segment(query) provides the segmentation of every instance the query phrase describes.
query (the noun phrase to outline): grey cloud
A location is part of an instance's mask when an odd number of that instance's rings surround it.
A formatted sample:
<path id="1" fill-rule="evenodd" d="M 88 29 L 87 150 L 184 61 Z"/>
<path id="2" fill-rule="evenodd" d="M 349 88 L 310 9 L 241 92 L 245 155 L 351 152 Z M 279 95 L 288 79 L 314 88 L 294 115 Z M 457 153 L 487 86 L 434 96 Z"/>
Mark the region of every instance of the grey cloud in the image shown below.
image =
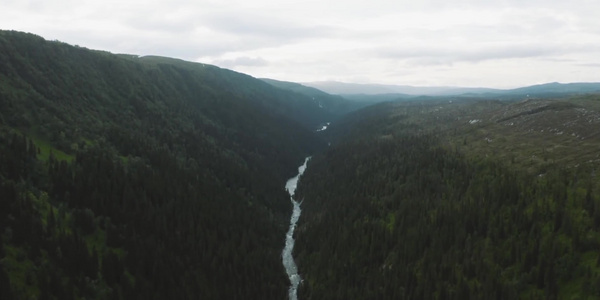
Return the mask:
<path id="1" fill-rule="evenodd" d="M 283 20 L 275 16 L 263 16 L 250 13 L 244 13 L 240 14 L 234 11 L 227 13 L 210 13 L 194 15 L 190 15 L 180 11 L 171 11 L 169 17 L 154 13 L 141 17 L 130 18 L 126 22 L 127 26 L 145 34 L 137 37 L 146 41 L 139 46 L 145 51 L 157 48 L 168 50 L 168 52 L 181 58 L 193 59 L 204 56 L 216 57 L 231 52 L 249 51 L 263 48 L 278 47 L 303 40 L 322 37 L 333 36 L 339 31 L 335 28 L 324 26 L 314 26 L 295 23 Z M 195 33 L 199 31 L 205 32 L 201 37 Z M 172 45 L 177 45 L 177 49 L 168 49 Z M 182 15 L 177 17 L 177 13 Z"/>
<path id="2" fill-rule="evenodd" d="M 175 34 L 179 34 L 193 31 L 196 27 L 198 22 L 190 17 L 184 16 L 167 18 L 164 14 L 153 13 L 153 14 L 144 15 L 143 17 L 138 17 L 127 19 L 124 23 L 131 28 L 141 30 L 148 32 L 161 32 Z"/>
<path id="3" fill-rule="evenodd" d="M 259 36 L 290 40 L 309 38 L 332 36 L 337 32 L 337 29 L 329 26 L 309 26 L 302 24 L 295 24 L 274 16 L 267 16 L 248 14 L 234 15 L 236 14 L 222 14 L 216 15 L 214 14 L 209 16 L 204 20 L 204 24 L 213 30 L 229 34 L 244 35 Z"/>
<path id="4" fill-rule="evenodd" d="M 265 66 L 269 64 L 265 59 L 258 57 L 238 57 L 234 59 L 216 60 L 212 62 L 212 63 L 221 67 L 228 68 L 232 68 L 240 66 L 250 66 L 254 67 L 261 66 Z"/>
<path id="5" fill-rule="evenodd" d="M 470 62 L 474 63 L 491 60 L 530 58 L 543 58 L 549 56 L 585 52 L 591 52 L 599 50 L 597 45 L 566 45 L 568 46 L 548 44 L 522 44 L 487 46 L 482 46 L 474 45 L 470 47 L 467 45 L 459 47 L 446 47 L 442 44 L 423 47 L 415 47 L 378 49 L 372 50 L 372 54 L 380 58 L 405 60 L 414 65 L 446 65 L 461 62 Z"/>
<path id="6" fill-rule="evenodd" d="M 566 81 L 574 68 L 593 79 L 597 78 L 600 27 L 597 14 L 600 9 L 600 1 L 583 0 L 561 1 L 533 0 L 529 1 L 515 0 L 489 1 L 466 0 L 448 1 L 440 0 L 418 1 L 411 0 L 333 1 L 222 1 L 216 0 L 130 1 L 110 2 L 63 0 L 51 4 L 40 0 L 5 0 L 0 11 L 0 27 L 33 32 L 49 38 L 94 49 L 142 55 L 159 55 L 191 60 L 200 59 L 226 67 L 286 77 L 304 78 L 308 81 L 316 79 L 351 79 L 372 81 L 409 80 L 413 82 L 455 81 L 461 78 L 473 79 L 473 74 L 477 73 L 477 80 L 485 74 L 491 78 L 488 82 L 507 80 L 539 80 L 534 76 L 549 76 L 550 70 L 556 70 L 556 81 Z M 488 72 L 491 66 L 517 68 L 518 76 L 506 76 L 507 69 L 498 80 L 499 72 Z M 520 66 L 525 60 L 532 67 L 527 77 Z M 398 70 L 411 72 L 401 75 Z"/>
<path id="7" fill-rule="evenodd" d="M 93 34 L 75 29 L 63 29 L 55 31 L 62 41 L 84 45 L 90 48 L 108 50 L 116 52 L 143 55 L 159 55 L 179 58 L 189 60 L 195 60 L 200 57 L 217 57 L 229 52 L 247 51 L 272 46 L 280 45 L 283 41 L 266 37 L 242 36 L 231 36 L 215 34 L 208 36 L 194 34 L 193 30 L 181 31 L 173 29 L 169 34 L 163 31 L 141 30 L 134 28 L 127 29 L 109 34 L 98 32 Z M 105 45 L 110 45 L 110 49 L 106 49 Z"/>
<path id="8" fill-rule="evenodd" d="M 600 68 L 600 63 L 581 63 L 576 65 L 578 65 L 578 66 L 594 68 Z"/>

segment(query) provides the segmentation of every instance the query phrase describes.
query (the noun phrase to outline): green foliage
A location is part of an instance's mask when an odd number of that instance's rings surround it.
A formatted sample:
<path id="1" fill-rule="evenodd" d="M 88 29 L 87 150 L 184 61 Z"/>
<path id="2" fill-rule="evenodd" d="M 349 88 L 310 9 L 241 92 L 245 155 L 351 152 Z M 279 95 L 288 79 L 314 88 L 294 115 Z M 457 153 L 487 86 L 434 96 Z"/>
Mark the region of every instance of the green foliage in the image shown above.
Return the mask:
<path id="1" fill-rule="evenodd" d="M 288 285 L 280 259 L 291 208 L 283 186 L 303 157 L 325 147 L 312 131 L 347 106 L 334 96 L 328 104 L 312 100 L 316 91 L 289 92 L 242 74 L 210 66 L 166 58 L 119 55 L 51 42 L 30 34 L 0 31 L 0 299 L 283 299 Z M 598 195 L 597 136 L 598 96 L 590 95 L 563 100 L 532 100 L 516 103 L 452 99 L 381 104 L 354 112 L 321 134 L 334 144 L 322 154 L 314 156 L 297 192 L 304 209 L 297 231 L 296 256 L 304 280 L 300 290 L 302 299 L 452 299 L 487 298 L 508 299 L 599 298 L 600 199 Z M 572 131 L 559 135 L 563 127 Z"/>
<path id="2" fill-rule="evenodd" d="M 511 168 L 496 156 L 481 157 L 448 145 L 453 128 L 435 118 L 445 116 L 438 104 L 396 103 L 371 107 L 335 124 L 330 133 L 338 141 L 323 154 L 314 156 L 296 194 L 303 200 L 303 213 L 299 221 L 295 254 L 304 281 L 300 288 L 300 299 L 527 299 L 600 298 L 600 292 L 594 284 L 600 279 L 600 269 L 596 259 L 600 240 L 599 212 L 600 202 L 593 184 L 596 176 L 587 168 L 547 168 L 544 176 L 532 176 L 523 168 Z M 419 113 L 407 113 L 415 110 L 432 117 L 419 121 Z M 480 103 L 475 102 L 462 107 L 476 109 Z"/>
<path id="3" fill-rule="evenodd" d="M 285 298 L 288 282 L 280 258 L 286 227 L 291 209 L 284 185 L 304 156 L 324 146 L 311 131 L 331 116 L 304 96 L 283 91 L 245 75 L 205 65 L 154 57 L 143 58 L 111 54 L 44 40 L 34 35 L 0 30 L 0 235 L 0 286 L 2 299 L 239 299 L 243 298 L 280 299 Z"/>

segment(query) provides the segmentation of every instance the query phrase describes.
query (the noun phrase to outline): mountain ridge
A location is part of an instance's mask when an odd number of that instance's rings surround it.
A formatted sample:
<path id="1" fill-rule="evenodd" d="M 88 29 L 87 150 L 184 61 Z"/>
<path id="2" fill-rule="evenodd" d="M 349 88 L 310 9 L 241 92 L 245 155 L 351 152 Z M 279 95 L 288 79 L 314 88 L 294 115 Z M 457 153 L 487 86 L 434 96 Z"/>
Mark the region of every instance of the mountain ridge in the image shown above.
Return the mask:
<path id="1" fill-rule="evenodd" d="M 377 84 L 360 84 L 331 81 L 322 81 L 318 82 L 305 82 L 304 85 L 316 88 L 332 94 L 344 95 L 353 94 L 364 94 L 368 95 L 385 94 L 402 94 L 408 96 L 450 96 L 471 95 L 475 96 L 512 95 L 523 95 L 532 94 L 536 95 L 589 93 L 600 92 L 600 82 L 584 82 L 562 83 L 554 82 L 521 87 L 510 89 L 501 89 L 481 87 L 425 86 L 395 85 Z"/>
<path id="2" fill-rule="evenodd" d="M 87 49 L 44 39 L 36 35 L 12 31 L 0 31 L 0 229 L 0 298 L 5 299 L 232 299 L 283 299 L 289 283 L 280 259 L 292 206 L 283 186 L 305 156 L 327 146 L 314 130 L 332 116 L 306 96 L 276 88 L 251 76 L 212 66 L 161 57 L 140 57 Z"/>

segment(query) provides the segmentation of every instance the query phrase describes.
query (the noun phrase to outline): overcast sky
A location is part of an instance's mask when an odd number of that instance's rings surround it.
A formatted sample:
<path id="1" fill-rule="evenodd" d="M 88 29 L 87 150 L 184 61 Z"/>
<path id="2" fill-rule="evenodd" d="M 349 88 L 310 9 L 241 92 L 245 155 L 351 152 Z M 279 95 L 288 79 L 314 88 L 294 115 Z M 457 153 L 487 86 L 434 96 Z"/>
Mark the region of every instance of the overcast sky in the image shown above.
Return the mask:
<path id="1" fill-rule="evenodd" d="M 396 0 L 345 1 L 249 0 L 240 1 L 218 0 L 185 1 L 181 0 L 117 0 L 0 0 L 0 29 L 31 32 L 51 40 L 58 40 L 88 48 L 142 55 L 160 55 L 213 64 L 255 76 L 300 82 L 331 80 L 358 83 L 374 83 L 425 86 L 455 86 L 508 88 L 555 81 L 562 82 L 600 81 L 600 1 L 594 0 L 468 0 L 440 1 Z"/>

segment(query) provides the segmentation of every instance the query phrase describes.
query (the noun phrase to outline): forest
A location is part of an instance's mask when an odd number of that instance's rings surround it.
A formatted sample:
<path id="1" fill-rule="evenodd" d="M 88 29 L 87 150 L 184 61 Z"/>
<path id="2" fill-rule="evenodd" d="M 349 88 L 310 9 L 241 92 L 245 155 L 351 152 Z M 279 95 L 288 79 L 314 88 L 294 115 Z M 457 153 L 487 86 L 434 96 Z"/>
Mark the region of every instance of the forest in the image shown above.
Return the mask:
<path id="1" fill-rule="evenodd" d="M 599 95 L 591 95 L 559 100 L 537 100 L 509 103 L 477 99 L 453 101 L 385 103 L 363 110 L 330 127 L 330 138 L 336 141 L 330 148 L 312 159 L 297 192 L 303 203 L 303 213 L 299 221 L 295 254 L 303 280 L 298 294 L 302 299 L 600 299 L 600 199 L 598 195 L 598 152 L 586 153 L 585 146 L 598 147 L 598 127 L 577 131 L 577 121 L 587 124 L 591 115 L 598 122 Z M 540 124 L 561 127 L 548 116 L 579 113 L 584 107 L 587 113 L 584 118 L 558 118 L 572 123 L 571 130 L 590 135 L 585 139 L 568 135 L 528 130 Z M 568 154 L 548 151 L 545 146 L 559 146 L 569 144 Z M 534 161 L 530 153 L 547 156 Z M 535 142 L 542 138 L 551 140 L 546 145 Z"/>
<path id="2" fill-rule="evenodd" d="M 314 128 L 331 117 L 331 113 L 307 96 L 282 90 L 249 76 L 211 66 L 158 57 L 141 58 L 92 50 L 43 39 L 35 35 L 9 31 L 0 32 L 0 299 L 284 299 L 288 283 L 280 257 L 292 207 L 283 186 L 305 157 L 326 145 L 314 134 Z"/>
<path id="3" fill-rule="evenodd" d="M 307 156 L 312 157 L 295 193 L 303 211 L 296 228 L 294 253 L 301 278 L 299 299 L 600 299 L 600 153 L 600 98 L 599 94 L 557 95 L 541 93 L 536 97 L 487 98 L 483 95 L 396 98 L 392 95 L 338 97 L 294 83 L 261 79 L 209 65 L 163 57 L 114 54 L 47 40 L 30 33 L 0 30 L 0 299 L 286 299 L 289 283 L 281 259 L 292 206 L 284 186 Z"/>

